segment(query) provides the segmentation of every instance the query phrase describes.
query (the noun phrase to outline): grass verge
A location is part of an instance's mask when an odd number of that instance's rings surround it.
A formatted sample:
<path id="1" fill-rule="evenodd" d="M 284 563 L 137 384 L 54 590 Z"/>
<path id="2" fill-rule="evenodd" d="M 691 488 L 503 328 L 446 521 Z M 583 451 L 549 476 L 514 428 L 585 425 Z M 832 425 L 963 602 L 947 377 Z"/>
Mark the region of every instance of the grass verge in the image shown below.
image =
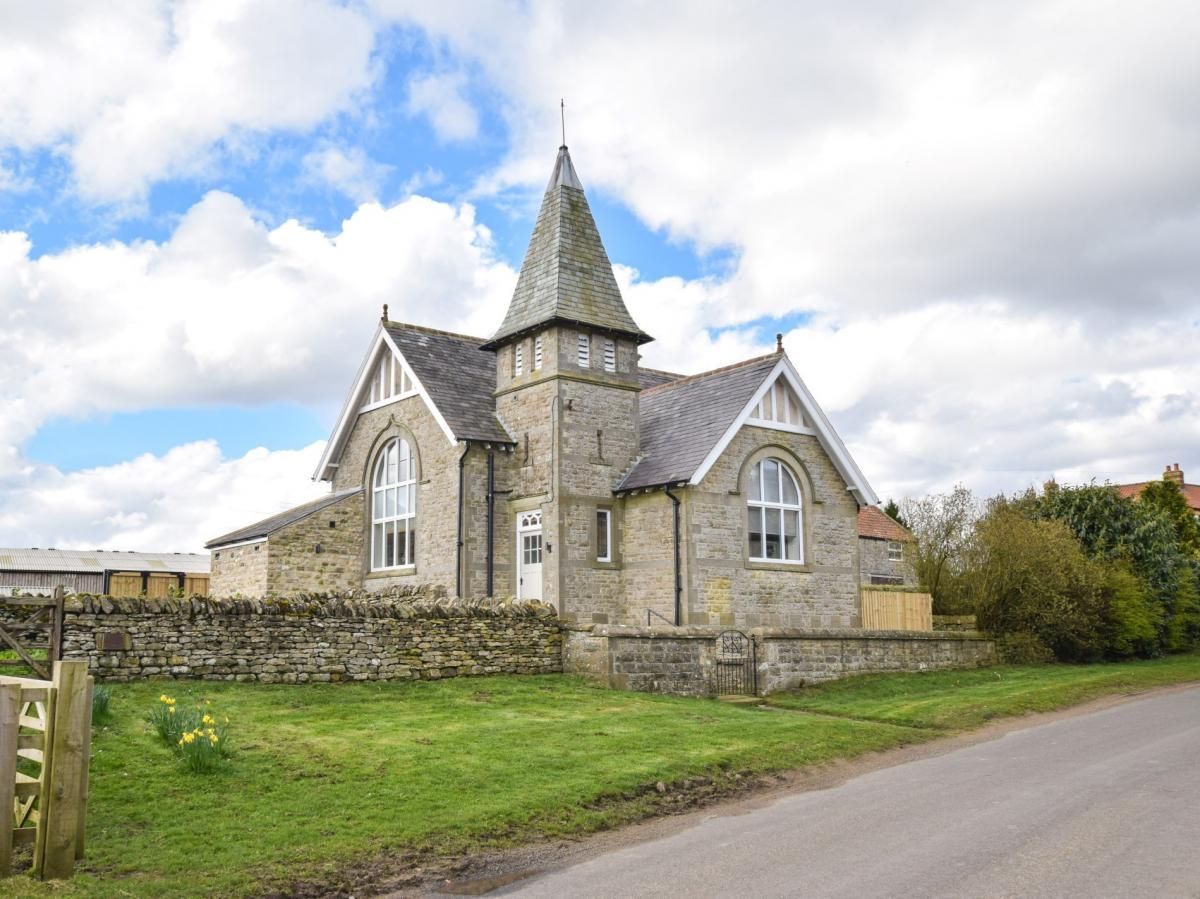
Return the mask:
<path id="1" fill-rule="evenodd" d="M 1184 655 L 1149 661 L 1095 665 L 1007 666 L 973 670 L 862 676 L 771 696 L 766 700 L 773 706 L 909 727 L 953 731 L 976 727 L 994 718 L 1051 711 L 1112 694 L 1132 693 L 1158 686 L 1200 680 L 1200 655 Z"/>
<path id="2" fill-rule="evenodd" d="M 282 686 L 182 683 L 168 687 L 181 705 L 209 697 L 220 714 L 229 716 L 237 756 L 226 771 L 207 777 L 190 774 L 147 730 L 144 719 L 166 685 L 161 682 L 113 686 L 110 723 L 94 734 L 87 858 L 72 882 L 44 885 L 21 876 L 2 882 L 5 897 L 236 896 L 271 891 L 299 881 L 335 883 L 343 872 L 384 855 L 454 854 L 606 829 L 645 817 L 663 807 L 655 783 L 716 782 L 716 793 L 733 776 L 785 770 L 932 739 L 1000 716 L 1052 710 L 1105 695 L 1200 679 L 1200 655 L 1120 665 L 1009 667 L 962 672 L 867 676 L 770 697 L 772 706 L 816 714 L 781 714 L 709 701 L 615 692 L 562 676 L 461 679 L 433 683 Z"/>

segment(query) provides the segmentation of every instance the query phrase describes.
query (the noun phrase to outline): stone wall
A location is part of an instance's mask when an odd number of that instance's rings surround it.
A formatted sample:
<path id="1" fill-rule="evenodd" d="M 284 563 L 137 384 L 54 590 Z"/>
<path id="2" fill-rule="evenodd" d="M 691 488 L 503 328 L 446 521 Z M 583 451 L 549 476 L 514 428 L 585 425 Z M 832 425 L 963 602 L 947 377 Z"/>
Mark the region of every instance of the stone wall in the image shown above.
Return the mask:
<path id="1" fill-rule="evenodd" d="M 255 542 L 231 547 L 222 547 L 212 550 L 210 557 L 210 595 L 234 596 L 238 595 L 255 597 L 267 595 L 268 589 L 268 542 L 264 539 Z"/>
<path id="2" fill-rule="evenodd" d="M 543 604 L 459 602 L 428 591 L 395 592 L 389 596 L 308 597 L 291 600 L 247 600 L 111 598 L 82 595 L 68 598 L 64 619 L 64 659 L 84 659 L 99 681 L 121 681 L 155 678 L 251 681 L 281 683 L 432 679 L 466 675 L 555 673 L 561 670 L 562 637 L 552 610 Z"/>
<path id="3" fill-rule="evenodd" d="M 272 533 L 267 542 L 267 595 L 289 596 L 307 592 L 333 593 L 358 589 L 361 585 L 364 565 L 365 541 L 364 522 L 365 518 L 364 493 L 359 491 Z M 209 589 L 212 595 L 231 596 L 234 591 Z M 246 596 L 263 595 L 241 592 Z"/>
<path id="4" fill-rule="evenodd" d="M 747 632 L 754 641 L 759 694 L 764 694 L 861 673 L 970 668 L 997 662 L 994 642 L 976 635 L 943 635 L 895 631 L 759 629 Z M 698 696 L 715 695 L 716 639 L 722 628 L 695 626 L 679 628 L 597 626 L 569 628 L 564 632 L 563 669 L 619 689 Z"/>
<path id="5" fill-rule="evenodd" d="M 859 547 L 861 582 L 864 586 L 874 584 L 891 584 L 918 587 L 918 580 L 911 562 L 912 545 L 902 543 L 902 560 L 896 561 L 889 559 L 889 541 L 875 538 L 859 538 Z M 886 581 L 872 580 L 872 576 L 895 579 Z"/>

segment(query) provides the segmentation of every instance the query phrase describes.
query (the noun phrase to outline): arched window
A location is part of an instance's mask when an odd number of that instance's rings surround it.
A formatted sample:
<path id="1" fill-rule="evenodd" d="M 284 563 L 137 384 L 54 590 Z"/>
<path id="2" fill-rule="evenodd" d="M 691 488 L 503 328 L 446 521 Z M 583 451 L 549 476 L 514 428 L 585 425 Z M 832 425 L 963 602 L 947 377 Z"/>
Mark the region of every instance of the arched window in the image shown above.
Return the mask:
<path id="1" fill-rule="evenodd" d="M 415 562 L 415 535 L 416 497 L 415 463 L 408 442 L 397 437 L 386 444 L 377 457 L 372 480 L 372 533 L 371 570 L 380 570 L 412 566 Z"/>
<path id="2" fill-rule="evenodd" d="M 748 506 L 748 526 L 749 556 L 750 560 L 792 563 L 804 562 L 803 539 L 802 498 L 796 477 L 787 465 L 779 459 L 767 458 L 754 464 L 749 473 Z"/>

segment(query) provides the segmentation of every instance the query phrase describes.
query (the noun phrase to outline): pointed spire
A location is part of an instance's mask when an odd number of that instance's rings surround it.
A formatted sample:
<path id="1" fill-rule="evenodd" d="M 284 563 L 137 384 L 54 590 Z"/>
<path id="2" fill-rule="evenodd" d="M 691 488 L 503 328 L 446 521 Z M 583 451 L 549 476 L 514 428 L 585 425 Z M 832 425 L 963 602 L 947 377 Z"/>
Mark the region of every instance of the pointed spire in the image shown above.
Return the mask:
<path id="1" fill-rule="evenodd" d="M 640 329 L 626 308 L 584 193 L 567 148 L 564 144 L 559 150 L 508 311 L 500 328 L 483 349 L 494 349 L 509 337 L 558 321 L 589 326 L 598 330 L 627 335 L 642 344 L 653 339 Z"/>

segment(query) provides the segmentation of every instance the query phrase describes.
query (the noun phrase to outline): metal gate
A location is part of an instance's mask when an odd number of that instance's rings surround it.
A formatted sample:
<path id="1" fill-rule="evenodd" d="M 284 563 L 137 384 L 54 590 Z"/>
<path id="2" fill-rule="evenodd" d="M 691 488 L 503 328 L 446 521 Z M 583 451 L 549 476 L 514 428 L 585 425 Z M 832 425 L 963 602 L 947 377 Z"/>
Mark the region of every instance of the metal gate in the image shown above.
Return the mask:
<path id="1" fill-rule="evenodd" d="M 754 641 L 741 631 L 723 631 L 717 638 L 716 669 L 717 694 L 721 696 L 738 695 L 756 696 L 758 692 L 757 687 L 757 667 Z"/>

